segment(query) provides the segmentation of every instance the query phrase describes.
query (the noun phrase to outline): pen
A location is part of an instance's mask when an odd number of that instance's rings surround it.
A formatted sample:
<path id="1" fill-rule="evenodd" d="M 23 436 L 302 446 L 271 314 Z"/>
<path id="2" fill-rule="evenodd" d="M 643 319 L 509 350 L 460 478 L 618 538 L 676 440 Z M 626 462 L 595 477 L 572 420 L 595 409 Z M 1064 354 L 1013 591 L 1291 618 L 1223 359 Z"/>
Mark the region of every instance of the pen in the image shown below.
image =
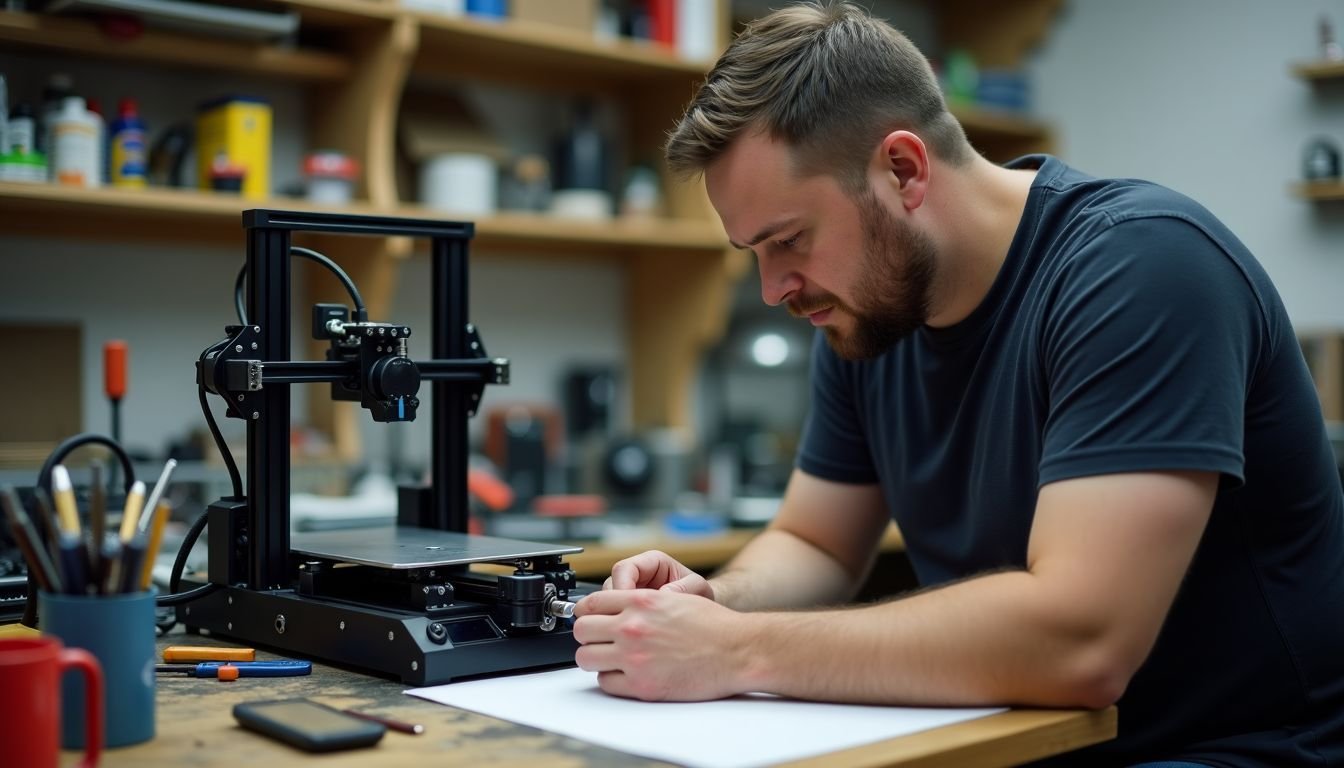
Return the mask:
<path id="1" fill-rule="evenodd" d="M 175 459 L 170 458 L 166 462 L 162 471 L 151 492 L 145 501 L 142 514 L 138 523 L 139 530 L 146 531 L 150 522 L 147 516 L 151 516 L 156 509 L 172 473 L 177 464 Z"/>
<path id="2" fill-rule="evenodd" d="M 61 532 L 59 536 L 59 545 L 61 578 L 67 594 L 78 595 L 87 594 L 88 589 L 87 550 L 79 533 Z"/>
<path id="3" fill-rule="evenodd" d="M 381 716 L 350 709 L 342 709 L 341 712 L 357 718 L 379 723 L 390 729 L 400 732 L 415 735 L 422 734 L 425 730 L 422 724 L 405 722 Z"/>
<path id="4" fill-rule="evenodd" d="M 134 535 L 130 541 L 123 542 L 116 583 L 111 584 L 110 592 L 121 594 L 134 592 L 138 589 L 143 561 L 145 555 L 147 535 L 142 532 Z"/>
<path id="5" fill-rule="evenodd" d="M 114 533 L 105 533 L 100 546 L 97 567 L 91 574 L 91 581 L 99 592 L 109 594 L 113 592 L 120 579 L 120 564 L 122 546 L 119 537 Z"/>
<path id="6" fill-rule="evenodd" d="M 89 537 L 86 542 L 88 549 L 90 572 L 96 574 L 104 571 L 101 549 L 106 521 L 106 495 L 102 480 L 102 463 L 96 462 L 91 465 L 89 508 Z"/>
<path id="7" fill-rule="evenodd" d="M 52 478 L 53 494 L 60 527 L 63 532 L 78 534 L 80 530 L 80 526 L 72 483 L 67 469 L 62 464 L 57 464 L 52 470 Z"/>
<path id="8" fill-rule="evenodd" d="M 57 562 L 59 558 L 58 537 L 59 530 L 49 495 L 40 485 L 32 488 L 32 494 L 36 505 L 34 523 L 40 533 L 44 536 L 46 545 L 53 563 Z"/>
<path id="9" fill-rule="evenodd" d="M 61 583 L 59 575 L 47 554 L 14 488 L 6 487 L 0 497 L 0 501 L 8 518 L 14 537 L 29 565 L 29 572 L 39 588 L 49 593 L 57 593 L 61 591 Z"/>

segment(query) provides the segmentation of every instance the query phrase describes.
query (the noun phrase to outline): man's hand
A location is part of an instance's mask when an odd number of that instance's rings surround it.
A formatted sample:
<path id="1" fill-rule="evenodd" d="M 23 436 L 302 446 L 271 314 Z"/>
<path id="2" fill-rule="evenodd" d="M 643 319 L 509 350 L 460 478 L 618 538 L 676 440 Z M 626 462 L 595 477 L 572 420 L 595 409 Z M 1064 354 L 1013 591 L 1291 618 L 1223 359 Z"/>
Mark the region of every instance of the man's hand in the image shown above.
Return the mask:
<path id="1" fill-rule="evenodd" d="M 603 583 L 603 590 L 655 589 L 690 594 L 714 600 L 713 589 L 704 578 L 661 551 L 651 550 L 617 562 L 612 569 L 612 575 Z"/>
<path id="2" fill-rule="evenodd" d="M 749 654 L 738 637 L 743 616 L 704 597 L 662 589 L 620 589 L 590 594 L 577 603 L 573 635 L 582 645 L 576 653 L 576 663 L 584 670 L 597 671 L 600 688 L 611 695 L 653 701 L 699 701 L 723 698 L 743 692 Z"/>

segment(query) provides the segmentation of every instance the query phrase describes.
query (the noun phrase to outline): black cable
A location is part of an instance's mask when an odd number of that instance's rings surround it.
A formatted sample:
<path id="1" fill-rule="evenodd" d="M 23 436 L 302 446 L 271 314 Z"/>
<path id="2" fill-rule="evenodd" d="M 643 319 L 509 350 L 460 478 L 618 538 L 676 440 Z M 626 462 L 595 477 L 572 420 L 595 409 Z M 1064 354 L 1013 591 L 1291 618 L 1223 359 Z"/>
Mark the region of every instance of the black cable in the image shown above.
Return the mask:
<path id="1" fill-rule="evenodd" d="M 73 451 L 87 444 L 98 444 L 107 448 L 119 461 L 126 474 L 123 487 L 128 493 L 135 480 L 134 469 L 128 454 L 114 439 L 95 433 L 82 433 L 64 440 L 49 454 L 39 473 L 37 484 L 50 494 L 52 490 L 51 485 L 51 474 L 55 466 L 63 461 Z"/>
<path id="2" fill-rule="evenodd" d="M 291 256 L 301 256 L 322 265 L 334 274 L 342 282 L 354 305 L 354 322 L 367 322 L 368 314 L 363 299 L 353 281 L 341 267 L 328 257 L 314 250 L 297 246 L 291 246 L 289 252 Z M 236 309 L 240 324 L 244 325 L 248 324 L 243 296 L 247 267 L 245 263 L 239 272 L 235 282 L 234 296 Z"/>
<path id="3" fill-rule="evenodd" d="M 178 598 L 177 594 L 188 557 L 196 542 L 208 523 L 209 511 L 202 513 L 193 523 L 186 533 L 183 543 L 174 561 L 170 575 L 169 589 L 172 594 L 168 598 Z M 212 583 L 183 594 L 188 595 L 210 586 L 219 586 Z"/>
<path id="4" fill-rule="evenodd" d="M 198 395 L 203 414 L 216 445 L 227 467 L 234 497 L 240 498 L 244 496 L 242 481 L 239 471 L 230 450 L 224 440 L 207 402 L 206 389 L 203 383 L 198 385 Z"/>
<path id="5" fill-rule="evenodd" d="M 156 607 L 173 607 L 199 599 L 221 588 L 218 584 L 208 583 L 184 592 L 178 592 L 187 559 L 208 522 L 208 511 L 202 513 L 193 523 L 186 534 L 172 567 L 169 583 L 169 594 L 158 596 L 156 600 Z M 171 616 L 165 619 L 156 621 L 156 625 L 163 635 L 172 630 L 176 625 L 176 618 Z"/>

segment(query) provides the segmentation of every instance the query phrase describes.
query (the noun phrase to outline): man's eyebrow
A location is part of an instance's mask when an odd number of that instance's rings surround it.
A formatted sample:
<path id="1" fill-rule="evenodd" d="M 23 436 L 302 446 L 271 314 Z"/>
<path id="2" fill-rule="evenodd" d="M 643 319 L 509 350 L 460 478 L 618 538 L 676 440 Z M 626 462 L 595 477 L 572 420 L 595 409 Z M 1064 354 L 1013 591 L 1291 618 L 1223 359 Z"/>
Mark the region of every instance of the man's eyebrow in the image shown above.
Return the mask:
<path id="1" fill-rule="evenodd" d="M 787 227 L 796 220 L 797 216 L 790 216 L 767 225 L 745 244 L 740 244 L 730 239 L 729 242 L 735 249 L 744 250 L 753 247 Z"/>

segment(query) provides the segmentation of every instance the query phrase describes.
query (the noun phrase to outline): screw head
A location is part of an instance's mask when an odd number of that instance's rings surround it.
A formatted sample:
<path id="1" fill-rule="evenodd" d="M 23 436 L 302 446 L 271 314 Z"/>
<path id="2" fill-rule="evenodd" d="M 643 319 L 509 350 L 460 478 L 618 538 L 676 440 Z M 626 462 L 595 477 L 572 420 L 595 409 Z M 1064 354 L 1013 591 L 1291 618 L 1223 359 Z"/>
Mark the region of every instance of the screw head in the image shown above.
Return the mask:
<path id="1" fill-rule="evenodd" d="M 346 625 L 345 621 L 340 621 L 339 624 L 339 628 L 342 632 L 344 630 Z"/>
<path id="2" fill-rule="evenodd" d="M 259 418 L 259 412 L 255 411 L 251 414 L 252 421 L 253 420 L 258 420 Z"/>
<path id="3" fill-rule="evenodd" d="M 390 631 L 388 633 L 388 640 L 391 641 L 394 639 L 394 632 Z"/>
<path id="4" fill-rule="evenodd" d="M 252 350 L 257 350 L 259 346 L 257 342 L 252 342 L 250 346 Z"/>
<path id="5" fill-rule="evenodd" d="M 418 662 L 416 661 L 412 661 L 411 663 L 411 667 L 412 671 L 417 671 L 418 669 Z"/>
<path id="6" fill-rule="evenodd" d="M 235 351 L 241 353 L 243 350 L 243 346 L 240 344 L 235 346 Z"/>

